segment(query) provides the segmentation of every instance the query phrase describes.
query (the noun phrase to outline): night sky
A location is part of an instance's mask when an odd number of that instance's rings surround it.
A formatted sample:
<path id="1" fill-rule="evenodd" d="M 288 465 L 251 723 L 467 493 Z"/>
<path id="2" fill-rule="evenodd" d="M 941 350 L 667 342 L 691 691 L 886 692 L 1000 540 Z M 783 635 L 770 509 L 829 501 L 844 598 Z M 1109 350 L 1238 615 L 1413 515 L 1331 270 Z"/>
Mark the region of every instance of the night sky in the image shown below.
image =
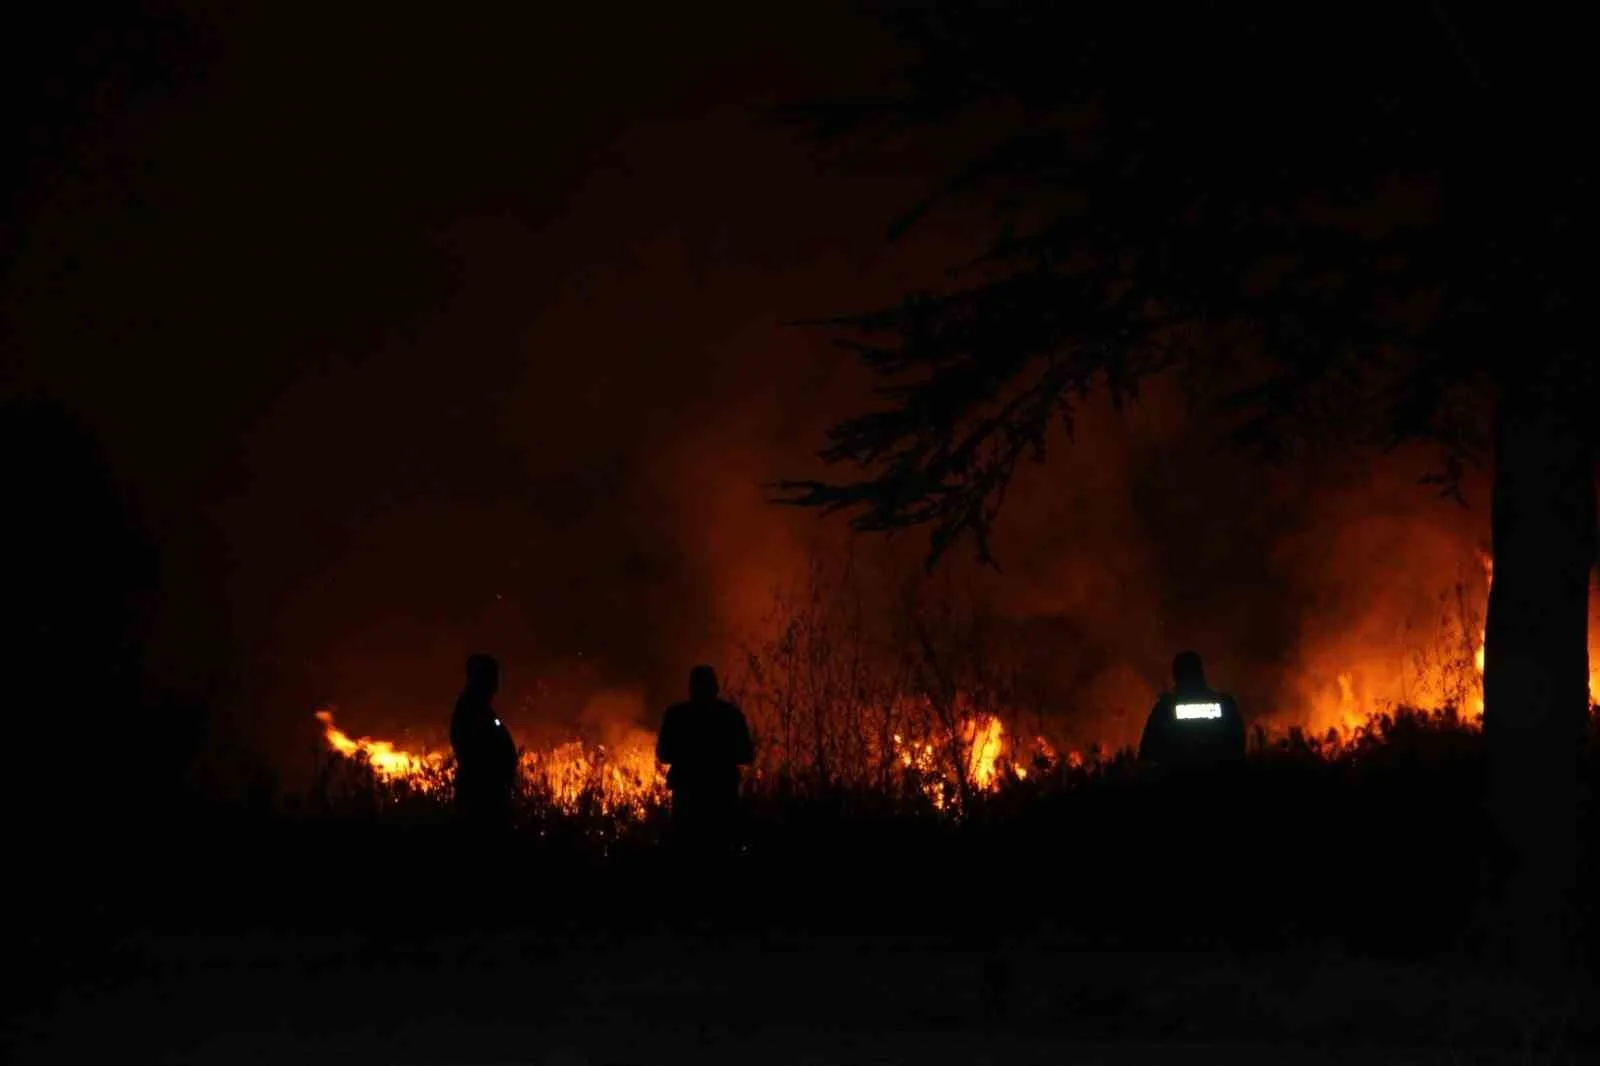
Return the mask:
<path id="1" fill-rule="evenodd" d="M 730 662 L 813 547 L 838 551 L 843 523 L 765 504 L 762 483 L 812 472 L 826 425 L 869 401 L 865 376 L 800 318 L 870 307 L 938 276 L 981 235 L 946 217 L 906 244 L 887 246 L 885 228 L 933 180 L 938 161 L 901 152 L 865 160 L 828 158 L 764 116 L 770 105 L 869 83 L 893 64 L 883 36 L 838 3 L 538 6 L 438 19 L 426 7 L 260 5 L 246 14 L 167 4 L 104 27 L 66 23 L 11 40 L 14 113 L 35 161 L 8 190 L 4 318 L 9 387 L 57 396 L 90 424 L 161 555 L 161 594 L 148 658 L 170 683 L 198 689 L 277 751 L 311 743 L 311 709 L 332 702 L 355 731 L 439 731 L 467 652 L 490 649 L 507 662 L 507 694 L 524 715 L 563 714 L 601 688 L 643 689 L 646 709 L 676 695 L 690 661 Z M 1426 457 L 1315 456 L 1307 469 L 1267 471 L 1224 456 L 1175 383 L 1158 383 L 1126 418 L 1092 408 L 1074 443 L 1019 483 L 996 544 L 1005 572 L 992 579 L 1005 618 L 1047 645 L 1064 717 L 1126 741 L 1178 645 L 1198 644 L 1248 710 L 1280 707 L 1365 655 L 1396 657 L 1411 632 L 1437 623 L 1441 593 L 1473 571 L 1488 523 L 1481 493 L 1466 511 L 1415 486 Z"/>

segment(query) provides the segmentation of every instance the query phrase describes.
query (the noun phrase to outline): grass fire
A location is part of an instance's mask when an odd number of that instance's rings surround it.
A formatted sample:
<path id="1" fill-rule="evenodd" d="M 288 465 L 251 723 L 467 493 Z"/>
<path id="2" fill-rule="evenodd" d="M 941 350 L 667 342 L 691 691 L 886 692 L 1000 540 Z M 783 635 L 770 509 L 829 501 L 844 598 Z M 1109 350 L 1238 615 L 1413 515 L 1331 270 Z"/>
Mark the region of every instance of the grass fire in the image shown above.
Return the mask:
<path id="1" fill-rule="evenodd" d="M 1588 151 L 1593 34 L 1529 5 L 810 0 L 789 4 L 238 4 L 129 0 L 115 5 L 7 4 L 0 42 L 10 164 L 0 182 L 0 531 L 8 896 L 1 951 L 19 978 L 0 1013 L 7 1062 L 545 1063 L 1168 1062 L 1600 1062 L 1600 362 L 1590 356 L 1595 191 Z"/>
<path id="2" fill-rule="evenodd" d="M 743 786 L 752 794 L 815 784 L 876 792 L 958 817 L 973 800 L 1032 781 L 1033 786 L 1118 760 L 1120 745 L 1095 738 L 1080 746 L 1049 735 L 1053 723 L 1047 709 L 1010 704 L 994 683 L 973 691 L 894 683 L 888 667 L 874 677 L 859 676 L 844 687 L 817 674 L 816 652 L 843 644 L 838 617 L 816 607 L 822 578 L 813 573 L 809 595 L 787 600 L 778 635 L 752 656 L 738 687 L 756 738 L 757 759 Z M 1479 552 L 1483 583 L 1476 598 L 1457 588 L 1454 611 L 1428 639 L 1429 652 L 1370 657 L 1356 668 L 1336 672 L 1334 690 L 1321 692 L 1302 710 L 1248 716 L 1254 750 L 1262 752 L 1306 742 L 1319 758 L 1336 760 L 1384 735 L 1397 720 L 1423 719 L 1473 733 L 1481 727 L 1484 638 L 1481 607 L 1494 581 L 1492 558 Z M 656 760 L 654 733 L 635 706 L 619 711 L 633 720 L 607 723 L 606 737 L 573 735 L 523 747 L 518 754 L 518 791 L 550 811 L 571 815 L 583 812 L 634 822 L 668 803 L 666 767 Z M 407 747 L 387 739 L 349 736 L 328 707 L 315 712 L 328 752 L 369 770 L 377 784 L 402 792 L 441 796 L 448 793 L 454 761 L 444 747 Z M 1591 702 L 1600 702 L 1599 670 L 1591 673 Z M 1373 692 L 1405 692 L 1411 699 L 1379 698 Z M 1600 637 L 1600 626 L 1591 626 L 1591 645 Z"/>
<path id="3" fill-rule="evenodd" d="M 587 805 L 619 817 L 638 817 L 667 801 L 666 768 L 655 760 L 654 737 L 641 731 L 630 741 L 617 746 L 572 739 L 545 749 L 519 751 L 520 788 L 523 792 L 547 798 L 556 809 L 572 814 Z M 909 737 L 894 733 L 882 770 L 903 773 L 937 809 L 944 809 L 963 790 L 982 792 L 998 790 L 1005 775 L 1025 781 L 1031 767 L 1054 766 L 1057 756 L 1042 737 L 1020 746 L 1011 740 L 998 716 L 984 715 L 964 719 L 947 735 Z M 379 783 L 430 794 L 447 787 L 453 763 L 449 753 L 438 750 L 407 751 L 386 740 L 350 736 L 338 727 L 331 709 L 316 711 L 329 751 L 369 768 Z M 767 776 L 759 771 L 753 779 L 757 787 Z M 1081 756 L 1072 752 L 1069 757 L 1081 764 Z M 777 752 L 778 766 L 787 761 Z"/>

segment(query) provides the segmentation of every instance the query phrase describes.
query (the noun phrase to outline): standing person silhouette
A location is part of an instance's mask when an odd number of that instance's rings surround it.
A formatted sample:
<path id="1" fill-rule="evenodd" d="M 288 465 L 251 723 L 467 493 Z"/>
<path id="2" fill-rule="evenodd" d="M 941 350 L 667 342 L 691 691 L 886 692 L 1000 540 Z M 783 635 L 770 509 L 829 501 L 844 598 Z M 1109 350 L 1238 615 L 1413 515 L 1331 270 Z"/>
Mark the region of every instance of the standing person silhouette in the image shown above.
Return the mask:
<path id="1" fill-rule="evenodd" d="M 696 665 L 689 674 L 689 701 L 674 704 L 664 712 L 656 753 L 658 761 L 669 765 L 668 786 L 672 796 L 672 821 L 676 837 L 698 850 L 728 843 L 737 809 L 741 766 L 751 765 L 754 755 L 746 718 L 737 706 L 720 698 L 716 672 L 708 665 Z"/>
<path id="2" fill-rule="evenodd" d="M 456 703 L 451 723 L 451 741 L 456 760 L 455 788 L 458 814 L 464 823 L 474 828 L 496 829 L 508 826 L 517 767 L 517 755 L 515 743 L 508 729 L 494 711 L 492 701 L 498 689 L 500 672 L 498 662 L 487 654 L 474 654 L 467 660 L 465 686 Z"/>
<path id="3" fill-rule="evenodd" d="M 1146 930 L 1180 938 L 1185 943 L 1208 943 L 1240 918 L 1239 900 L 1226 890 L 1227 880 L 1203 875 L 1210 868 L 1232 869 L 1238 861 L 1241 837 L 1215 831 L 1221 817 L 1239 809 L 1244 799 L 1236 790 L 1241 782 L 1225 769 L 1244 763 L 1246 751 L 1246 730 L 1233 698 L 1209 687 L 1200 655 L 1186 650 L 1173 659 L 1173 687 L 1158 698 L 1148 717 L 1139 750 L 1139 763 L 1153 770 L 1157 782 L 1155 819 L 1145 825 L 1142 861 L 1150 863 L 1139 880 L 1167 892 L 1180 883 L 1183 906 L 1173 907 L 1167 898 L 1146 906 Z"/>
<path id="4" fill-rule="evenodd" d="M 1171 770 L 1203 770 L 1240 762 L 1245 758 L 1246 738 L 1243 722 L 1233 698 L 1208 687 L 1201 657 L 1192 650 L 1176 655 L 1172 666 L 1174 682 L 1172 690 L 1161 695 L 1149 714 L 1139 749 L 1139 762 Z"/>

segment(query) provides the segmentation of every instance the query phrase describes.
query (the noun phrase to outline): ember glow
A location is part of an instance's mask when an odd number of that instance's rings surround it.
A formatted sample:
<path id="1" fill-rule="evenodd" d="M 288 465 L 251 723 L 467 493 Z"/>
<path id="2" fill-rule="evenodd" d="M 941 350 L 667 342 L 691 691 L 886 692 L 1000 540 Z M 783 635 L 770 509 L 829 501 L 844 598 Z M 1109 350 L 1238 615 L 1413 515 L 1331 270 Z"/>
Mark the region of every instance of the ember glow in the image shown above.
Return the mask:
<path id="1" fill-rule="evenodd" d="M 576 739 L 544 751 L 523 751 L 518 759 L 524 788 L 546 796 L 563 811 L 576 812 L 588 803 L 602 813 L 617 814 L 639 813 L 665 800 L 665 770 L 654 760 L 654 737 L 637 730 L 620 745 L 588 744 Z M 379 780 L 428 792 L 435 791 L 446 778 L 452 758 L 443 751 L 407 751 L 388 741 L 363 737 L 354 739 L 336 726 L 332 711 L 324 709 L 314 715 L 324 726 L 324 737 L 331 752 L 368 765 Z"/>
<path id="2" fill-rule="evenodd" d="M 368 763 L 379 778 L 386 781 L 405 780 L 423 790 L 432 790 L 436 785 L 438 775 L 446 765 L 445 755 L 437 752 L 414 753 L 398 748 L 392 742 L 364 737 L 353 739 L 336 726 L 332 712 L 324 709 L 316 711 L 315 716 L 323 725 L 325 738 L 331 750 L 354 760 Z"/>
<path id="3" fill-rule="evenodd" d="M 1026 761 L 1054 763 L 1055 753 L 1042 738 L 1034 738 L 1031 752 L 1019 751 L 999 717 L 993 714 L 980 714 L 961 719 L 954 731 L 935 731 L 932 736 L 911 738 L 899 733 L 892 735 L 894 760 L 902 769 L 910 771 L 920 780 L 919 790 L 939 809 L 944 810 L 960 792 L 960 783 L 951 768 L 959 764 L 966 788 L 973 792 L 997 791 L 1008 775 L 1020 781 L 1026 779 L 1029 771 Z"/>
<path id="4" fill-rule="evenodd" d="M 998 778 L 997 764 L 1002 755 L 1005 736 L 1003 727 L 999 719 L 991 714 L 978 719 L 967 719 L 961 723 L 962 750 L 966 753 L 966 771 L 970 782 L 977 788 L 986 790 L 994 787 Z"/>
<path id="5" fill-rule="evenodd" d="M 636 729 L 621 743 L 588 745 L 577 739 L 544 751 L 522 752 L 520 764 L 524 780 L 549 796 L 560 809 L 573 813 L 589 803 L 602 813 L 636 816 L 666 800 L 665 768 L 655 760 L 653 735 Z"/>
<path id="6" fill-rule="evenodd" d="M 590 744 L 575 739 L 544 750 L 524 750 L 518 757 L 524 791 L 544 797 L 567 814 L 587 810 L 623 817 L 638 817 L 668 800 L 665 767 L 654 759 L 654 735 L 635 728 L 619 744 Z M 919 790 L 940 810 L 948 809 L 960 792 L 954 773 L 946 772 L 953 752 L 965 770 L 965 784 L 973 793 L 998 790 L 1007 776 L 1022 780 L 1029 774 L 1019 755 L 1026 755 L 1037 765 L 1053 765 L 1058 756 L 1043 738 L 1034 738 L 1025 753 L 1016 751 L 997 715 L 981 715 L 962 720 L 954 731 L 941 736 L 911 740 L 897 734 L 893 738 L 895 763 L 917 776 Z M 353 738 L 337 727 L 331 710 L 316 711 L 329 751 L 369 766 L 379 780 L 431 793 L 446 779 L 451 757 L 440 751 L 407 751 L 384 739 Z M 1072 751 L 1067 765 L 1082 767 L 1081 754 Z"/>
<path id="7" fill-rule="evenodd" d="M 1348 736 L 1364 728 L 1374 715 L 1400 708 L 1454 708 L 1468 721 L 1480 720 L 1483 713 L 1482 683 L 1487 598 L 1492 580 L 1492 562 L 1486 553 L 1478 552 L 1476 569 L 1483 577 L 1467 572 L 1456 575 L 1453 591 L 1442 587 L 1437 616 L 1394 611 L 1381 591 L 1367 599 L 1372 608 L 1338 628 L 1317 628 L 1297 680 L 1292 669 L 1286 704 L 1270 725 L 1280 729 L 1300 726 L 1317 735 L 1332 733 Z"/>
<path id="8" fill-rule="evenodd" d="M 882 699 L 819 698 L 803 707 L 782 687 L 742 698 L 759 750 L 756 764 L 745 776 L 756 788 L 779 779 L 887 789 L 925 798 L 936 810 L 957 813 L 968 799 L 1041 774 L 1082 769 L 1088 763 L 1080 751 L 1059 751 L 1023 723 L 1039 717 L 962 690 L 940 702 L 924 694 L 886 692 Z M 1307 685 L 1308 701 L 1278 714 L 1246 711 L 1246 722 L 1261 726 L 1270 737 L 1298 727 L 1337 743 L 1372 727 L 1375 717 L 1402 707 L 1424 709 L 1456 708 L 1469 725 L 1481 721 L 1485 629 L 1482 606 L 1494 578 L 1492 560 L 1482 553 L 1480 596 L 1459 589 L 1459 609 L 1436 643 L 1443 650 L 1431 657 L 1400 654 L 1374 639 L 1366 646 L 1346 641 L 1347 661 L 1330 657 L 1332 684 Z M 595 705 L 585 736 L 521 751 L 521 791 L 567 813 L 591 812 L 635 819 L 668 802 L 665 768 L 654 759 L 654 734 L 636 724 L 644 713 L 642 701 Z M 405 748 L 389 740 L 350 736 L 336 725 L 332 710 L 316 711 L 329 751 L 367 765 L 379 780 L 430 792 L 448 786 L 452 761 L 447 751 Z M 1177 703 L 1175 713 L 1181 719 L 1216 719 L 1222 714 L 1219 702 Z M 1590 670 L 1591 701 L 1600 696 L 1600 671 Z M 1595 646 L 1600 627 L 1591 626 L 1591 663 L 1600 663 Z M 1134 708 L 1141 723 L 1144 706 Z"/>
<path id="9" fill-rule="evenodd" d="M 1482 681 L 1485 665 L 1486 629 L 1486 617 L 1479 629 L 1477 645 L 1474 654 L 1474 665 L 1477 676 L 1477 690 L 1470 700 L 1470 708 L 1475 718 L 1481 719 L 1484 711 L 1484 702 L 1482 690 Z M 1479 557 L 1485 577 L 1485 604 L 1493 584 L 1493 557 L 1487 553 L 1480 552 Z M 1591 673 L 1591 703 L 1593 700 L 1594 678 Z"/>
<path id="10" fill-rule="evenodd" d="M 1310 711 L 1302 717 L 1292 711 L 1278 718 L 1277 726 L 1301 725 L 1320 735 L 1331 732 L 1346 736 L 1361 730 L 1377 715 L 1401 706 L 1421 709 L 1455 707 L 1469 724 L 1481 722 L 1484 713 L 1483 680 L 1485 657 L 1487 601 L 1495 579 L 1492 555 L 1479 551 L 1476 558 L 1482 574 L 1482 586 L 1458 588 L 1447 617 L 1420 649 L 1413 633 L 1370 631 L 1329 639 L 1317 650 L 1315 671 L 1308 671 L 1298 690 Z M 1600 593 L 1591 585 L 1589 635 L 1589 693 L 1591 705 L 1600 703 L 1600 618 L 1593 613 L 1600 604 Z"/>

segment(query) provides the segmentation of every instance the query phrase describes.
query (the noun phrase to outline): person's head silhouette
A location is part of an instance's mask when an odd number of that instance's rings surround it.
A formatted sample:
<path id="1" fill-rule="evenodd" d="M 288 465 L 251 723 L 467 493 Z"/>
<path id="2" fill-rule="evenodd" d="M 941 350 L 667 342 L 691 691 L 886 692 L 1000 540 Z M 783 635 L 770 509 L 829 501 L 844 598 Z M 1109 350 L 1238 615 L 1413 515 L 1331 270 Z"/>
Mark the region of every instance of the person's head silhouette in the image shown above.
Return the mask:
<path id="1" fill-rule="evenodd" d="M 490 655 L 479 653 L 469 657 L 466 663 L 466 687 L 468 691 L 484 698 L 490 698 L 497 692 L 499 680 L 499 666 L 497 660 Z"/>
<path id="2" fill-rule="evenodd" d="M 1207 687 L 1203 664 L 1200 655 L 1193 651 L 1182 651 L 1173 659 L 1172 672 L 1176 688 L 1182 689 L 1198 689 Z"/>
<path id="3" fill-rule="evenodd" d="M 714 670 L 710 665 L 701 664 L 692 668 L 689 678 L 689 693 L 692 701 L 701 702 L 715 700 L 719 694 L 718 680 Z"/>

